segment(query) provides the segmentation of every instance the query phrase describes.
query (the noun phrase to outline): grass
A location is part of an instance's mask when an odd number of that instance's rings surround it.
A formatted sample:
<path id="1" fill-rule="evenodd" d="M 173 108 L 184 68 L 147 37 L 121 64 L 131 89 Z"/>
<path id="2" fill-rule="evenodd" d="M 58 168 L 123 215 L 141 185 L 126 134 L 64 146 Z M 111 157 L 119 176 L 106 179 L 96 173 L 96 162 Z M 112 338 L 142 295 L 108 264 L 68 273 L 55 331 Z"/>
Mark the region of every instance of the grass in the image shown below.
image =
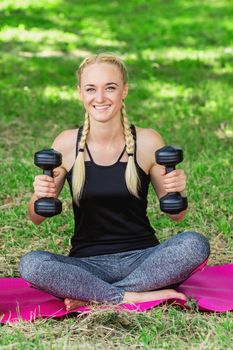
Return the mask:
<path id="1" fill-rule="evenodd" d="M 99 1 L 90 0 L 86 3 L 69 0 L 25 1 L 2 0 L 0 5 L 1 27 L 0 33 L 1 49 L 0 110 L 0 151 L 1 165 L 0 188 L 0 273 L 2 277 L 19 277 L 18 264 L 20 256 L 31 249 L 42 249 L 64 254 L 69 252 L 69 241 L 73 231 L 70 194 L 66 185 L 61 197 L 65 208 L 61 215 L 36 227 L 27 218 L 27 203 L 31 195 L 33 178 L 39 171 L 33 164 L 34 151 L 50 146 L 55 136 L 66 128 L 73 128 L 82 123 L 83 110 L 77 99 L 75 71 L 83 58 L 89 53 L 103 51 L 113 51 L 122 56 L 128 66 L 130 81 L 130 92 L 126 102 L 128 114 L 132 122 L 142 127 L 151 127 L 159 131 L 167 143 L 178 144 L 184 149 L 185 161 L 181 164 L 188 176 L 189 213 L 183 222 L 175 223 L 168 220 L 159 210 L 154 194 L 150 190 L 148 214 L 160 240 L 164 240 L 177 232 L 188 228 L 202 232 L 210 239 L 212 250 L 210 264 L 233 263 L 232 219 L 233 197 L 232 187 L 233 103 L 232 91 L 233 75 L 233 4 L 227 0 L 193 1 L 178 0 L 170 1 L 155 0 Z M 102 312 L 97 310 L 92 315 L 80 315 L 56 320 L 50 319 L 4 326 L 1 330 L 0 349 L 164 349 L 231 349 L 233 329 L 232 314 L 201 313 L 193 306 L 188 312 L 173 306 L 164 305 L 142 314 L 117 314 L 111 310 Z"/>

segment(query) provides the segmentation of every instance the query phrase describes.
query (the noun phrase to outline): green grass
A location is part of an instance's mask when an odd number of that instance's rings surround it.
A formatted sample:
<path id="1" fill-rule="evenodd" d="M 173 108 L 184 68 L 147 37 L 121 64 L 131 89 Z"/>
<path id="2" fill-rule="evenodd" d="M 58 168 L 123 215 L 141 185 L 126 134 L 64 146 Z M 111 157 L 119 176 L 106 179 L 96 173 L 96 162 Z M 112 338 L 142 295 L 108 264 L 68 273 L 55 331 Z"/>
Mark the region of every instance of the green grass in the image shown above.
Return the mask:
<path id="1" fill-rule="evenodd" d="M 0 192 L 0 273 L 2 277 L 19 277 L 18 264 L 20 256 L 31 249 L 42 249 L 64 254 L 69 252 L 69 241 L 73 231 L 73 222 L 69 192 L 66 185 L 61 197 L 64 203 L 63 214 L 36 227 L 27 219 L 27 203 L 31 195 L 33 178 L 39 171 L 33 164 L 34 152 L 44 147 L 49 147 L 57 134 L 66 128 L 73 128 L 82 123 L 83 110 L 77 98 L 75 71 L 83 58 L 89 53 L 112 51 L 123 57 L 129 69 L 130 91 L 126 101 L 127 109 L 131 121 L 141 127 L 151 127 L 159 131 L 168 144 L 179 144 L 184 150 L 185 159 L 182 165 L 188 176 L 189 213 L 183 222 L 177 223 L 169 221 L 159 210 L 154 194 L 150 190 L 148 214 L 160 240 L 164 240 L 179 231 L 190 228 L 204 233 L 210 240 L 212 248 L 210 264 L 233 263 L 232 223 L 233 219 L 233 174 L 232 170 L 233 152 L 233 97 L 232 93 L 233 73 L 233 4 L 228 0 L 194 1 L 136 0 L 123 1 L 91 0 L 87 2 L 68 0 L 24 1 L 2 0 L 0 6 L 1 27 L 0 32 L 1 51 L 0 104 L 0 157 L 1 161 Z M 188 311 L 165 305 L 141 314 L 117 314 L 113 311 L 97 311 L 90 315 L 75 316 L 58 320 L 38 320 L 33 323 L 21 323 L 3 326 L 0 331 L 0 349 L 143 349 L 228 349 L 232 348 L 233 332 L 232 314 L 200 313 L 194 306 Z"/>

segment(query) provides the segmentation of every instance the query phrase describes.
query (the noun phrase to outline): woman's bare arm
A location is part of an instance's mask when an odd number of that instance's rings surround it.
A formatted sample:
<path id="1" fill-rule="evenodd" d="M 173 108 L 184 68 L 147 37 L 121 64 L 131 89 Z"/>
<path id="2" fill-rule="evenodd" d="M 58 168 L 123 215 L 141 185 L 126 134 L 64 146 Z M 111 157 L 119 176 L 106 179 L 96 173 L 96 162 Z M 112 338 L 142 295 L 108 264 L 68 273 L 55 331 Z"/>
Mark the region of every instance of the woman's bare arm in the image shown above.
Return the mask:
<path id="1" fill-rule="evenodd" d="M 155 158 L 155 153 L 158 149 L 163 147 L 165 144 L 160 134 L 152 129 L 141 129 L 141 148 L 143 151 L 142 155 L 143 155 L 144 160 L 143 160 L 147 167 L 151 178 L 151 182 L 154 189 L 158 198 L 159 199 L 164 196 L 169 192 L 179 192 L 184 191 L 186 184 L 186 177 L 182 169 L 177 169 L 173 173 L 165 174 L 164 166 L 157 164 Z M 171 214 L 165 213 L 169 218 L 175 221 L 179 221 L 183 219 L 186 213 L 186 209 L 178 214 Z"/>
<path id="2" fill-rule="evenodd" d="M 46 218 L 35 213 L 34 206 L 35 201 L 40 198 L 47 197 L 52 197 L 57 198 L 62 190 L 65 181 L 69 166 L 74 162 L 75 156 L 75 143 L 76 141 L 77 129 L 75 130 L 67 130 L 58 135 L 52 144 L 52 148 L 58 151 L 62 154 L 62 165 L 55 169 L 54 170 L 54 176 L 53 178 L 46 175 L 39 175 L 35 176 L 34 184 L 34 192 L 28 204 L 28 212 L 30 220 L 37 225 L 41 224 Z"/>

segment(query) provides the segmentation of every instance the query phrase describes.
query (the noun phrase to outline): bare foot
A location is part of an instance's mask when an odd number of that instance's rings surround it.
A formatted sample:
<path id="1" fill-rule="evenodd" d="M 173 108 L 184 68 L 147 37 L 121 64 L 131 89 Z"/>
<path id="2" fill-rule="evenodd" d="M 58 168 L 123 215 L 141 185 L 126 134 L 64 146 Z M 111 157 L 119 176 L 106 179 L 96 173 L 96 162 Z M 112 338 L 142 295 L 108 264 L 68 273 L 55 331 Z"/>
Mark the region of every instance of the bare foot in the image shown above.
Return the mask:
<path id="1" fill-rule="evenodd" d="M 73 309 L 80 308 L 78 307 L 84 306 L 88 304 L 88 302 L 86 301 L 75 299 L 65 298 L 64 303 L 66 306 L 66 310 L 69 311 Z"/>
<path id="2" fill-rule="evenodd" d="M 163 290 L 152 291 L 144 292 L 125 292 L 124 297 L 122 303 L 135 303 L 151 301 L 166 299 L 181 299 L 186 301 L 187 299 L 185 295 L 186 294 L 180 293 L 178 292 L 173 289 L 165 289 Z"/>

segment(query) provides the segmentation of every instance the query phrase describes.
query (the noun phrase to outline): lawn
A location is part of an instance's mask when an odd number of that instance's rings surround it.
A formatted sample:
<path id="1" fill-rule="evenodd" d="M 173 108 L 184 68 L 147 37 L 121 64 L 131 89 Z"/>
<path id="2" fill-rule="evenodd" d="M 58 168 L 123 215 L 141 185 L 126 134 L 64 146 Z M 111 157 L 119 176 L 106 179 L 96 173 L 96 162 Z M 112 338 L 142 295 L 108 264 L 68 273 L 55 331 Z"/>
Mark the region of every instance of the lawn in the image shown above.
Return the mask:
<path id="1" fill-rule="evenodd" d="M 27 204 L 33 189 L 33 177 L 41 171 L 33 165 L 33 154 L 40 149 L 50 147 L 55 136 L 65 129 L 74 128 L 82 124 L 84 113 L 77 97 L 75 72 L 82 59 L 90 53 L 108 51 L 117 53 L 124 59 L 129 71 L 130 91 L 126 101 L 127 112 L 131 121 L 141 127 L 150 127 L 160 132 L 167 144 L 177 144 L 183 148 L 185 157 L 182 166 L 188 177 L 189 212 L 184 220 L 178 223 L 170 221 L 160 211 L 154 193 L 150 189 L 148 215 L 161 242 L 181 230 L 191 229 L 201 232 L 209 238 L 212 249 L 209 264 L 233 263 L 233 240 L 232 236 L 233 208 L 233 117 L 233 3 L 226 0 L 169 0 L 135 0 L 123 1 L 91 0 L 87 1 L 63 0 L 2 0 L 0 4 L 1 27 L 0 32 L 1 51 L 0 62 L 0 157 L 1 161 L 0 192 L 0 277 L 19 277 L 18 266 L 20 256 L 29 250 L 40 249 L 68 255 L 69 241 L 73 232 L 73 222 L 69 192 L 67 184 L 61 195 L 64 209 L 62 214 L 49 220 L 38 226 L 32 225 L 27 216 Z M 232 314 L 202 313 L 195 308 L 185 311 L 177 307 L 164 305 L 142 314 L 118 314 L 113 311 L 95 312 L 87 317 L 82 315 L 56 320 L 38 320 L 33 323 L 21 323 L 0 327 L 0 349 L 63 349 L 228 349 L 232 348 L 233 332 Z"/>

